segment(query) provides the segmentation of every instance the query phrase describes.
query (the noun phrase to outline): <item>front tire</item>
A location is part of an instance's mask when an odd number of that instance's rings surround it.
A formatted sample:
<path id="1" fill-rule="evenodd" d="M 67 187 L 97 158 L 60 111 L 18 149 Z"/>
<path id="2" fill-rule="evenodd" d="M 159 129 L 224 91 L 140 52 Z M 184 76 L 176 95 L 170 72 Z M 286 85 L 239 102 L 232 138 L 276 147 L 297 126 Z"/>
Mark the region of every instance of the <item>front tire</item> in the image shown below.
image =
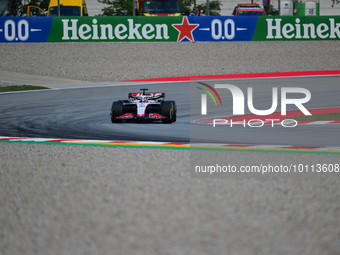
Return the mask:
<path id="1" fill-rule="evenodd" d="M 177 109 L 177 107 L 174 101 L 165 101 L 162 103 L 161 110 L 161 114 L 166 117 L 167 117 L 166 119 L 162 119 L 162 123 L 169 124 L 176 121 Z"/>
<path id="2" fill-rule="evenodd" d="M 119 101 L 117 101 L 112 103 L 111 114 L 111 122 L 114 123 L 122 123 L 122 119 L 116 119 L 115 117 L 122 115 L 123 115 L 123 103 Z"/>
<path id="3" fill-rule="evenodd" d="M 177 105 L 175 101 L 169 101 L 172 102 L 173 106 L 173 115 L 172 122 L 176 122 L 177 120 Z"/>

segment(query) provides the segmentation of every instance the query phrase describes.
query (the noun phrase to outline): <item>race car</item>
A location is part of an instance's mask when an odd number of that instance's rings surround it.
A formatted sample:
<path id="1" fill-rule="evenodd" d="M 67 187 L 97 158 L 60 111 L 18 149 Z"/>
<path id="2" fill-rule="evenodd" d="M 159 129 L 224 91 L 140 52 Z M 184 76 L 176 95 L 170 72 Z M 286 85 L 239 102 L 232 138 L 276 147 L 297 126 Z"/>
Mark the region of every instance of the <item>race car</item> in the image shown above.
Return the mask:
<path id="1" fill-rule="evenodd" d="M 162 121 L 162 123 L 171 123 L 176 122 L 177 118 L 177 107 L 175 101 L 165 101 L 165 93 L 146 93 L 147 89 L 141 89 L 143 93 L 128 93 L 128 100 L 121 100 L 112 102 L 111 115 L 111 123 L 122 123 L 123 120 L 138 121 Z"/>

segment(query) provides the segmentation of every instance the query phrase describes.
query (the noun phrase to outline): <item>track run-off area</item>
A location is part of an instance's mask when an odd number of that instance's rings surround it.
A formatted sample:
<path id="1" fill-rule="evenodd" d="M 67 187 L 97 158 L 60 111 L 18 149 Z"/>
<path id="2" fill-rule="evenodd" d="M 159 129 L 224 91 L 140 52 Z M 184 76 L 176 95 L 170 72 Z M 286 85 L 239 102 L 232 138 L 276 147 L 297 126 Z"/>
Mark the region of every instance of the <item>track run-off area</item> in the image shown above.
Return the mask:
<path id="1" fill-rule="evenodd" d="M 338 97 L 340 93 L 340 71 L 304 72 L 270 73 L 223 75 L 205 76 L 177 77 L 127 81 L 123 84 L 116 84 L 94 87 L 55 89 L 40 91 L 5 93 L 0 93 L 0 127 L 0 142 L 40 143 L 49 144 L 85 145 L 174 149 L 188 149 L 192 148 L 272 152 L 340 153 L 339 122 L 333 120 L 318 122 L 298 122 L 297 126 L 285 128 L 279 125 L 271 126 L 253 127 L 220 125 L 213 130 L 220 134 L 216 139 L 216 134 L 212 134 L 212 123 L 205 121 L 200 114 L 200 97 L 193 98 L 190 88 L 198 86 L 201 81 L 213 87 L 216 84 L 233 84 L 246 93 L 248 87 L 254 87 L 254 104 L 257 109 L 269 109 L 272 102 L 271 92 L 272 88 L 297 87 L 308 89 L 311 94 L 311 98 L 304 106 L 314 114 L 327 113 L 327 109 L 332 109 L 335 113 L 340 107 Z M 138 92 L 141 88 L 148 88 L 150 92 L 164 92 L 167 100 L 175 100 L 178 108 L 177 122 L 169 125 L 158 123 L 133 123 L 111 124 L 110 119 L 110 108 L 112 101 L 126 99 L 129 92 Z M 215 117 L 219 119 L 232 116 L 232 98 L 229 91 L 229 95 L 223 94 L 224 101 L 229 102 L 229 109 L 223 108 L 211 108 Z M 287 105 L 287 117 L 298 109 L 294 105 Z M 248 110 L 244 116 L 251 117 Z M 243 117 L 237 116 L 238 120 Z"/>

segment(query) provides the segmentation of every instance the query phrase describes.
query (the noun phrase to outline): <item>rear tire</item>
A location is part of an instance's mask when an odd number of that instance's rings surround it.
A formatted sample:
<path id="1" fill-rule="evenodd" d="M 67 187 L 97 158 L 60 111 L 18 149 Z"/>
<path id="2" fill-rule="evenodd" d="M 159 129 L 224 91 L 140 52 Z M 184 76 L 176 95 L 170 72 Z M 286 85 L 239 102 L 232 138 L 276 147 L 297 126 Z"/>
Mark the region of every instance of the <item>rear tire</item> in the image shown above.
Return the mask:
<path id="1" fill-rule="evenodd" d="M 111 122 L 114 123 L 122 123 L 122 119 L 115 119 L 115 117 L 122 115 L 123 115 L 123 103 L 119 101 L 117 101 L 112 103 L 111 114 Z"/>

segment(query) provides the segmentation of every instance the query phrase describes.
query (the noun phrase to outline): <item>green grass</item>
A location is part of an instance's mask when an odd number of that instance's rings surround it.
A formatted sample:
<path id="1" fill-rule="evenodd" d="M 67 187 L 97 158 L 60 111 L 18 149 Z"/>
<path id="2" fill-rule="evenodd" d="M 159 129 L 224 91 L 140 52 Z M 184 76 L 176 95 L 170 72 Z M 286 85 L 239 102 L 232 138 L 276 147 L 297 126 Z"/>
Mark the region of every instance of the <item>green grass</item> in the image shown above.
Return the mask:
<path id="1" fill-rule="evenodd" d="M 19 85 L 21 86 L 12 86 L 0 87 L 0 92 L 8 92 L 19 91 L 36 90 L 48 89 L 50 88 L 39 86 L 23 85 Z"/>
<path id="2" fill-rule="evenodd" d="M 291 117 L 294 119 L 298 121 L 331 121 L 340 120 L 340 113 L 331 113 L 327 114 L 320 114 L 309 116 L 301 116 Z"/>

